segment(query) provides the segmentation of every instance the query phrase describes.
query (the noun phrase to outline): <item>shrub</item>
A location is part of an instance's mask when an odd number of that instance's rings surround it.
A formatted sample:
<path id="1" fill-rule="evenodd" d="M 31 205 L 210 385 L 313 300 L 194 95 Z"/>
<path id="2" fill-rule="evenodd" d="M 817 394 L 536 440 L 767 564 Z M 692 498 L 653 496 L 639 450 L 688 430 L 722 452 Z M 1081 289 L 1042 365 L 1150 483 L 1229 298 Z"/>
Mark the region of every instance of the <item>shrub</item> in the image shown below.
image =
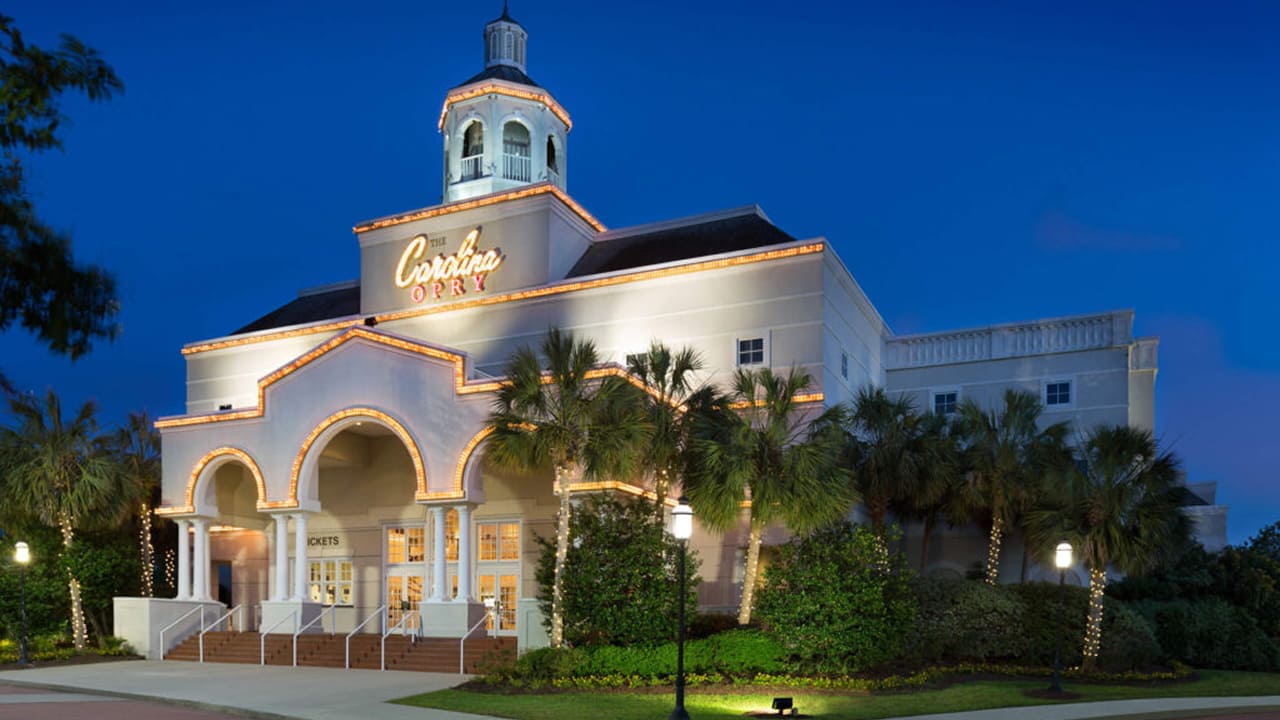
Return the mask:
<path id="1" fill-rule="evenodd" d="M 1280 649 L 1261 629 L 1249 613 L 1219 598 L 1206 598 L 1192 601 L 1144 602 L 1137 607 L 1155 628 L 1155 634 L 1162 648 L 1173 657 L 1198 667 L 1228 669 L 1272 671 L 1280 669 Z"/>
<path id="2" fill-rule="evenodd" d="M 1023 627 L 1025 609 L 1022 601 L 1005 586 L 992 586 L 984 582 L 968 580 L 918 580 L 913 586 L 921 609 L 916 619 L 912 656 L 929 664 L 943 659 L 982 662 L 993 659 L 1014 659 L 1023 657 L 1029 643 Z"/>
<path id="3" fill-rule="evenodd" d="M 676 569 L 679 545 L 657 520 L 652 503 L 599 495 L 590 497 L 571 515 L 570 544 L 563 574 L 564 604 L 564 634 L 567 644 L 578 646 L 605 645 L 651 645 L 674 639 L 679 597 Z M 542 551 L 535 574 L 542 592 L 538 599 L 549 628 L 551 616 L 551 590 L 554 582 L 555 539 L 537 538 Z M 696 609 L 697 559 L 692 552 L 686 565 L 687 609 Z"/>
<path id="4" fill-rule="evenodd" d="M 1120 672 L 1136 668 L 1144 668 L 1159 662 L 1169 654 L 1163 650 L 1149 622 L 1120 601 L 1108 596 L 1104 598 L 1103 632 L 1099 666 L 1110 672 Z M 1024 606 L 1022 629 L 1028 644 L 1022 660 L 1028 664 L 1049 665 L 1053 662 L 1059 615 L 1059 587 L 1050 583 L 1026 583 L 1007 586 L 1011 592 L 1021 599 Z M 1088 604 L 1088 588 L 1067 585 L 1064 595 L 1062 662 L 1067 668 L 1079 665 L 1082 659 L 1082 641 Z"/>
<path id="5" fill-rule="evenodd" d="M 886 555 L 880 538 L 864 528 L 841 522 L 794 539 L 780 548 L 779 557 L 766 571 L 765 585 L 759 592 L 756 611 L 763 626 L 805 667 L 825 672 L 850 672 L 866 669 L 896 656 L 910 633 L 916 610 L 901 555 Z"/>
<path id="6" fill-rule="evenodd" d="M 545 647 L 528 651 L 517 659 L 509 677 L 505 675 L 503 679 L 524 681 L 516 684 L 545 684 L 556 678 L 570 676 L 576 673 L 586 660 L 586 654 L 578 649 Z"/>

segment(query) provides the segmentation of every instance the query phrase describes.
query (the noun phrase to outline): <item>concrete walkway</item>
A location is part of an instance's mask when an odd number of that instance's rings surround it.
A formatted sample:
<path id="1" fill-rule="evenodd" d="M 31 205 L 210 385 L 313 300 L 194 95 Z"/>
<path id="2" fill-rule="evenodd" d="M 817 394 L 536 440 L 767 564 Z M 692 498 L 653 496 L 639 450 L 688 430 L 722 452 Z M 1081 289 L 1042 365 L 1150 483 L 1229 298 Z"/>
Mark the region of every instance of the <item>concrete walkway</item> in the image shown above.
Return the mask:
<path id="1" fill-rule="evenodd" d="M 387 704 L 387 700 L 456 686 L 470 677 L 465 675 L 390 671 L 359 671 L 327 668 L 262 666 L 237 664 L 142 661 L 126 661 L 0 672 L 0 683 L 46 688 L 69 689 L 129 698 L 155 698 L 201 709 L 225 711 L 268 720 L 350 720 L 476 720 L 481 716 Z"/>
<path id="2" fill-rule="evenodd" d="M 269 720 L 476 720 L 482 716 L 388 704 L 387 700 L 456 686 L 470 677 L 463 675 L 389 671 L 384 672 L 302 667 L 298 668 L 214 663 L 126 661 L 17 671 L 0 672 L 0 683 L 88 692 L 128 698 L 155 698 L 196 708 L 229 712 Z M 910 720 L 1075 720 L 1124 717 L 1171 718 L 1195 718 L 1252 712 L 1280 714 L 1280 695 L 1259 697 L 1147 699 L 1039 706 L 913 716 Z"/>
<path id="3" fill-rule="evenodd" d="M 1038 720 L 1073 720 L 1123 718 L 1201 718 L 1233 714 L 1274 712 L 1280 718 L 1280 696 L 1260 696 L 1256 697 L 1224 697 L 1145 699 L 1032 706 L 953 713 L 910 716 L 910 720 L 1024 720 L 1031 718 Z M 906 717 L 891 720 L 907 720 Z"/>

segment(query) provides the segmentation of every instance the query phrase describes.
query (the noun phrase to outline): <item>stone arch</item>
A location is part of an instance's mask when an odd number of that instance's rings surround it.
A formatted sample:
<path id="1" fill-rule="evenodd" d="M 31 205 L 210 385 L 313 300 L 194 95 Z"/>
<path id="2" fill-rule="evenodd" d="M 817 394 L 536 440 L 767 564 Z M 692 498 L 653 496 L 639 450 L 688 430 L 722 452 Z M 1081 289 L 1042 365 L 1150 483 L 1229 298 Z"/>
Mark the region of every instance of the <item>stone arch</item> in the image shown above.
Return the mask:
<path id="1" fill-rule="evenodd" d="M 318 496 L 318 472 L 320 451 L 312 452 L 316 446 L 322 451 L 329 441 L 339 433 L 359 422 L 368 421 L 381 425 L 399 438 L 409 455 L 413 465 L 415 478 L 415 500 L 425 499 L 428 493 L 425 466 L 417 441 L 401 422 L 383 411 L 369 407 L 352 407 L 333 413 L 313 428 L 302 443 L 294 461 L 290 477 L 288 504 L 292 507 L 301 507 L 300 498 L 304 497 L 314 501 Z"/>
<path id="2" fill-rule="evenodd" d="M 200 458 L 192 469 L 186 491 L 186 504 L 189 512 L 201 515 L 216 516 L 217 512 L 209 507 L 208 496 L 216 470 L 228 463 L 238 462 L 248 470 L 255 482 L 257 494 L 257 508 L 263 509 L 269 506 L 266 497 L 265 479 L 257 462 L 244 450 L 230 446 L 223 446 L 210 451 Z"/>
<path id="3" fill-rule="evenodd" d="M 456 465 L 451 489 L 443 493 L 431 493 L 431 499 L 469 498 L 474 502 L 483 502 L 483 491 L 478 475 L 475 471 L 475 464 L 479 461 L 480 455 L 478 451 L 483 443 L 493 432 L 493 428 L 485 427 L 475 434 L 464 447 L 459 455 Z"/>

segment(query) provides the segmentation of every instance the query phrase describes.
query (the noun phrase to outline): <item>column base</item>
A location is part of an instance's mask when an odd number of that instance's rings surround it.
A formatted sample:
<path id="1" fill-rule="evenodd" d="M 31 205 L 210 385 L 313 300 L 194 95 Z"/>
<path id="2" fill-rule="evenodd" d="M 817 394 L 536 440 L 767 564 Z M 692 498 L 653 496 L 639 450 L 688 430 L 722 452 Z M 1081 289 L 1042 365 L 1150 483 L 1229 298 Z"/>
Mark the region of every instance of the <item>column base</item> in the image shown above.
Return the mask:
<path id="1" fill-rule="evenodd" d="M 423 601 L 419 607 L 422 624 L 422 636 L 429 637 L 461 638 L 485 616 L 486 608 L 482 603 L 452 600 L 448 601 Z M 478 629 L 472 637 L 481 637 L 484 630 Z"/>
<path id="2" fill-rule="evenodd" d="M 544 623 L 544 615 L 537 599 L 533 598 L 522 598 L 517 601 L 517 651 L 520 655 L 529 650 L 550 646 L 549 636 Z"/>
<path id="3" fill-rule="evenodd" d="M 178 620 L 195 608 L 205 606 L 204 623 L 210 623 L 228 610 L 222 603 L 187 599 L 175 599 L 132 597 L 114 597 L 113 602 L 114 635 L 125 639 L 133 651 L 151 660 L 163 660 L 163 655 L 192 634 L 199 631 L 201 623 L 201 613 L 193 613 L 177 626 L 169 629 L 164 638 L 164 647 L 160 647 L 160 632 L 170 624 Z"/>
<path id="4" fill-rule="evenodd" d="M 274 634 L 293 634 L 301 627 L 315 619 L 324 608 L 321 604 L 308 601 L 286 600 L 282 601 L 265 601 L 261 603 L 261 616 L 259 631 Z M 316 623 L 307 632 L 321 632 L 320 623 Z M 331 621 L 325 619 L 326 624 Z"/>

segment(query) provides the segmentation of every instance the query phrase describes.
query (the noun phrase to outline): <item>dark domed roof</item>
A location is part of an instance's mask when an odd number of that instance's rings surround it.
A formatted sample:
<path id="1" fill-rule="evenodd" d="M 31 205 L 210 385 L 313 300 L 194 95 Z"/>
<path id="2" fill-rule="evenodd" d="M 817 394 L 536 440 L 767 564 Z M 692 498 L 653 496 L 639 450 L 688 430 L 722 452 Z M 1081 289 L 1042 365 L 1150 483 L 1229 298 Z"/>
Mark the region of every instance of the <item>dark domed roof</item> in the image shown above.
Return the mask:
<path id="1" fill-rule="evenodd" d="M 496 64 L 489 67 L 462 83 L 458 87 L 485 80 L 496 79 L 536 87 L 540 87 L 537 83 L 519 68 L 504 64 Z"/>

